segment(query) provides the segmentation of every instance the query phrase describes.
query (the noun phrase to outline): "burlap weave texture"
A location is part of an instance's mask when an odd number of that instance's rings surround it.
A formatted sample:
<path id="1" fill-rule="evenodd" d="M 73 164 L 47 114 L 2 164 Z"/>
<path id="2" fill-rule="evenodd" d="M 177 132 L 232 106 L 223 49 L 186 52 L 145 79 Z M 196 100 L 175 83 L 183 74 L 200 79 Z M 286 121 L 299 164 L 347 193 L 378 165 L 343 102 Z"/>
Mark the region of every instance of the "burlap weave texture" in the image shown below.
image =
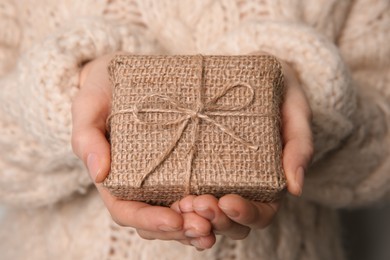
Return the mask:
<path id="1" fill-rule="evenodd" d="M 168 205 L 188 194 L 213 194 L 218 197 L 231 193 L 239 194 L 248 199 L 267 202 L 277 199 L 285 188 L 286 184 L 281 162 L 282 146 L 280 134 L 281 123 L 280 116 L 280 106 L 283 94 L 283 78 L 280 65 L 273 56 L 155 56 L 119 55 L 110 63 L 109 70 L 113 88 L 112 110 L 109 120 L 111 151 L 111 171 L 104 184 L 115 196 L 129 200 L 144 201 L 153 204 Z"/>

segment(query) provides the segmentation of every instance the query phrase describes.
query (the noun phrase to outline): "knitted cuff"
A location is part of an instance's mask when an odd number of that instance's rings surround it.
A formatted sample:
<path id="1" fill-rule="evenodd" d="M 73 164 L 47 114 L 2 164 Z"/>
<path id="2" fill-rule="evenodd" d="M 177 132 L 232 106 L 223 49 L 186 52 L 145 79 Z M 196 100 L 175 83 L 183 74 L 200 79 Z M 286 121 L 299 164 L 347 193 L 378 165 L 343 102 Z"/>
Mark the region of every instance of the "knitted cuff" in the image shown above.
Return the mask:
<path id="1" fill-rule="evenodd" d="M 390 128 L 389 117 L 390 119 L 389 99 L 379 91 L 377 91 L 372 83 L 366 82 L 367 85 L 357 86 L 358 100 L 357 109 L 354 117 L 354 130 L 351 136 L 344 141 L 342 149 L 338 149 L 330 153 L 323 159 L 312 165 L 310 175 L 306 178 L 302 198 L 333 207 L 358 207 L 370 205 L 370 204 L 388 200 L 388 195 L 390 191 L 390 160 L 388 159 L 390 155 Z"/>
<path id="2" fill-rule="evenodd" d="M 35 45 L 22 55 L 14 72 L 1 80 L 0 84 L 3 90 L 0 94 L 0 125 L 3 133 L 0 137 L 0 200 L 19 206 L 24 205 L 29 207 L 46 205 L 54 203 L 71 195 L 76 191 L 85 190 L 91 183 L 82 165 L 73 153 L 71 147 L 71 108 L 72 100 L 78 89 L 79 74 L 82 64 L 100 56 L 118 50 L 120 46 L 119 38 L 108 24 L 101 20 L 86 19 L 77 21 L 73 24 L 42 42 Z"/>

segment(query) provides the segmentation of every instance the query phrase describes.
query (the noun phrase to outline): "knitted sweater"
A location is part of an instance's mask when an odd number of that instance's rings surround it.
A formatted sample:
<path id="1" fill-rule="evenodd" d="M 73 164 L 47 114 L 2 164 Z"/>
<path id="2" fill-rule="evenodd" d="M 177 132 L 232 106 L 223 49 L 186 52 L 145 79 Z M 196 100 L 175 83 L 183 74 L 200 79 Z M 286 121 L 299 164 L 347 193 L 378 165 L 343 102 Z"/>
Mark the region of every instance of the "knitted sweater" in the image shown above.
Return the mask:
<path id="1" fill-rule="evenodd" d="M 316 0 L 196 0 L 106 0 L 22 1 L 2 0 L 0 4 L 0 202 L 7 206 L 7 212 L 0 225 L 0 245 L 1 259 L 264 259 L 272 260 L 309 259 L 344 259 L 338 236 L 338 221 L 334 208 L 360 206 L 390 198 L 390 127 L 390 3 L 386 0 Z M 84 167 L 71 151 L 71 102 L 78 90 L 78 77 L 82 64 L 104 54 L 118 50 L 141 54 L 244 54 L 264 50 L 292 64 L 306 93 L 313 112 L 313 126 L 315 149 L 314 161 L 307 174 L 302 198 L 286 197 L 272 225 L 264 230 L 251 232 L 247 239 L 236 241 L 220 236 L 212 249 L 201 252 L 174 242 L 148 241 L 140 239 L 133 229 L 119 227 L 113 222 L 93 186 Z"/>

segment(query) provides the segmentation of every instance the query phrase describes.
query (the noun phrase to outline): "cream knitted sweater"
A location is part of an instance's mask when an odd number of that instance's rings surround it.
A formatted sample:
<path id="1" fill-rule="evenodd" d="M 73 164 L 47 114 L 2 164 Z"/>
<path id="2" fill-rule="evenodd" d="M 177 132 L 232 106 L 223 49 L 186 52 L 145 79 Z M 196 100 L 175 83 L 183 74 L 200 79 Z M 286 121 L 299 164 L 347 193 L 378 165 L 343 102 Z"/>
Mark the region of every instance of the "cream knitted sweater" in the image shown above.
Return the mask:
<path id="1" fill-rule="evenodd" d="M 0 202 L 8 206 L 7 213 L 0 227 L 0 259 L 278 259 L 343 259 L 337 228 L 338 223 L 334 208 L 358 206 L 388 199 L 390 195 L 390 5 L 388 0 L 316 0 L 196 0 L 82 0 L 51 1 L 47 0 L 2 0 L 0 4 Z M 82 63 L 116 50 L 147 54 L 243 54 L 258 51 L 269 52 L 291 63 L 296 71 L 308 97 L 314 114 L 313 126 L 315 145 L 314 163 L 307 175 L 303 196 L 299 199 L 287 197 L 273 224 L 265 230 L 252 232 L 246 240 L 234 241 L 221 237 L 213 249 L 201 252 L 174 242 L 146 241 L 139 238 L 132 229 L 121 228 L 114 224 L 95 191 L 82 164 L 71 151 L 71 101 L 78 89 L 78 76 Z"/>

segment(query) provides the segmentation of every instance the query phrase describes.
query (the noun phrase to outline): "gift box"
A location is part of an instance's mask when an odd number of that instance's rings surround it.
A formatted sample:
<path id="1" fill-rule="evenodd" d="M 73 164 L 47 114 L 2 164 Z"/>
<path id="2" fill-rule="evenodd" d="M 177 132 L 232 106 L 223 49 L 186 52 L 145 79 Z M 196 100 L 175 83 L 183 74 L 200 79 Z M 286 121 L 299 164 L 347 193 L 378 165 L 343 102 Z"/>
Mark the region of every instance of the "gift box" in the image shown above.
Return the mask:
<path id="1" fill-rule="evenodd" d="M 111 147 L 111 167 L 110 172 L 104 184 L 114 196 L 127 200 L 143 201 L 151 204 L 168 205 L 188 194 L 212 194 L 218 198 L 226 194 L 238 194 L 250 200 L 269 202 L 280 198 L 286 186 L 286 181 L 282 166 L 281 120 L 280 111 L 284 87 L 281 66 L 273 56 L 205 56 L 199 55 L 177 56 L 160 56 L 118 55 L 109 64 L 109 73 L 113 87 L 112 110 L 108 120 L 109 136 Z"/>

